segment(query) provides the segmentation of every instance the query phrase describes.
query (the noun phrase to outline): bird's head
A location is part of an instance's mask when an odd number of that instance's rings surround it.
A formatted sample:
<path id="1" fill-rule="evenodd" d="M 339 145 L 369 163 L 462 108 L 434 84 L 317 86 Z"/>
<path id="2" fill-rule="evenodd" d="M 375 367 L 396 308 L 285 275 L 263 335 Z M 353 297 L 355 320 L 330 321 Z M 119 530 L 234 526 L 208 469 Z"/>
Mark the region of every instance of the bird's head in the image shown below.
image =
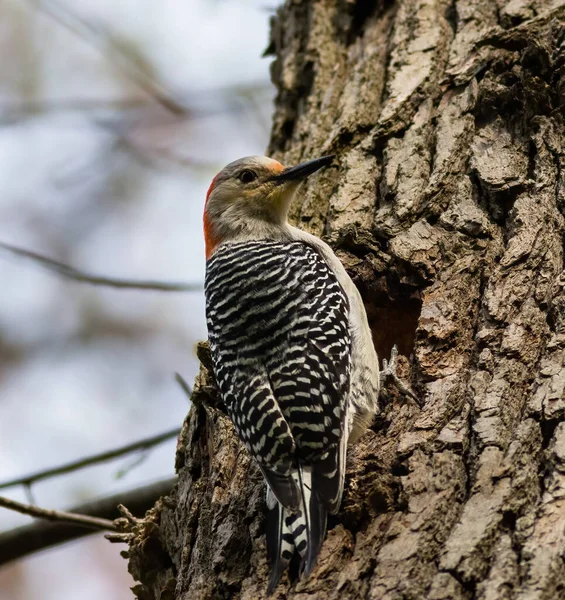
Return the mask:
<path id="1" fill-rule="evenodd" d="M 313 173 L 332 162 L 334 156 L 330 155 L 305 162 L 293 167 L 286 168 L 276 160 L 262 156 L 252 156 L 239 159 L 227 165 L 213 180 L 208 191 L 204 213 L 204 230 L 206 245 L 206 257 L 210 257 L 216 247 L 223 242 L 240 237 L 263 237 L 268 236 L 269 231 L 285 225 L 290 203 L 300 182 Z"/>

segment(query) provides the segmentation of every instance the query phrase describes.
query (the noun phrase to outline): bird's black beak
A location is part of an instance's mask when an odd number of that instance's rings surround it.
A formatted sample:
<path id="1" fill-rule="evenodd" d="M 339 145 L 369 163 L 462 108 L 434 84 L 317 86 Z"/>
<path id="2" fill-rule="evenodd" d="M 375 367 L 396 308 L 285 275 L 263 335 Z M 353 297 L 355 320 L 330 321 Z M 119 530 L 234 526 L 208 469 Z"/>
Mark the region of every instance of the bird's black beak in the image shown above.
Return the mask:
<path id="1" fill-rule="evenodd" d="M 284 169 L 281 173 L 274 177 L 274 181 L 278 183 L 284 183 L 289 181 L 302 180 L 324 167 L 330 165 L 335 157 L 335 155 L 328 155 L 302 163 L 296 166 Z"/>

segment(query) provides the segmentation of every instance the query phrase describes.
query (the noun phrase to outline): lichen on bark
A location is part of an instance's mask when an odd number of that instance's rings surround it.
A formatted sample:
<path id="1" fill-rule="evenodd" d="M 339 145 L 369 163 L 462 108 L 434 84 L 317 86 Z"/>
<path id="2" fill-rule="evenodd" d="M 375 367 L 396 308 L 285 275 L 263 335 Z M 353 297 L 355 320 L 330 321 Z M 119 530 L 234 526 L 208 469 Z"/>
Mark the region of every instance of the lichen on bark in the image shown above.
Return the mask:
<path id="1" fill-rule="evenodd" d="M 565 2 L 551 0 L 288 0 L 274 19 L 269 52 L 273 54 L 272 77 L 278 91 L 269 153 L 288 163 L 336 152 L 338 167 L 324 171 L 310 181 L 291 210 L 294 223 L 330 240 L 363 294 L 380 357 L 387 357 L 394 342 L 400 344 L 403 371 L 424 402 L 422 409 L 393 395 L 361 442 L 350 451 L 343 507 L 329 522 L 329 533 L 316 568 L 309 580 L 284 580 L 273 598 L 336 598 L 492 600 L 550 600 L 565 596 L 565 134 L 563 108 L 565 97 Z M 138 528 L 129 549 L 130 571 L 141 582 L 135 591 L 142 600 L 264 598 L 268 573 L 264 534 L 264 483 L 217 404 L 210 372 L 203 366 L 196 382 L 192 407 L 180 435 L 177 454 L 178 486 L 171 496 L 160 501 Z"/>

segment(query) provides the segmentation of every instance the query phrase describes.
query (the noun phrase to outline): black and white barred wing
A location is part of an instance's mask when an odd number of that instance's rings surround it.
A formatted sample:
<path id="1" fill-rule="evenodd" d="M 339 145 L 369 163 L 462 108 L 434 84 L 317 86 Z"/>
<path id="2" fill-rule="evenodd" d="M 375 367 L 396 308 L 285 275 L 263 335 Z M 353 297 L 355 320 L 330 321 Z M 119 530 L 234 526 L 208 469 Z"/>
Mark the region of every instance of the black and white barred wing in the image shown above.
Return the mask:
<path id="1" fill-rule="evenodd" d="M 223 245 L 208 261 L 206 279 L 207 320 L 215 375 L 224 403 L 240 437 L 261 467 L 277 499 L 288 508 L 295 508 L 300 497 L 292 474 L 298 464 L 311 467 L 311 488 L 331 513 L 338 509 L 343 484 L 344 436 L 344 415 L 349 387 L 350 341 L 347 298 L 332 272 L 317 250 L 302 242 L 255 241 Z"/>

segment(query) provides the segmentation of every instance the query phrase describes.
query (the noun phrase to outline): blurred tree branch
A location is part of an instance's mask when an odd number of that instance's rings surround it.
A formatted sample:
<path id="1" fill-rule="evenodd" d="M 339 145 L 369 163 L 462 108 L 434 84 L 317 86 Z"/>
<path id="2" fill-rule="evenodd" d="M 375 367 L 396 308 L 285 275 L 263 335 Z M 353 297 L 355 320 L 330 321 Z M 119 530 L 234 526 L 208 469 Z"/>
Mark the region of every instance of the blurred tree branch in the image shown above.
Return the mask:
<path id="1" fill-rule="evenodd" d="M 20 485 L 29 486 L 39 481 L 56 476 L 64 474 L 96 464 L 102 463 L 139 450 L 146 450 L 159 444 L 169 439 L 177 437 L 180 432 L 180 428 L 176 428 L 157 435 L 142 439 L 130 444 L 96 454 L 53 468 L 40 471 L 0 483 L 0 489 L 3 489 Z"/>
<path id="2" fill-rule="evenodd" d="M 47 270 L 68 279 L 93 285 L 104 286 L 122 289 L 128 289 L 149 290 L 171 292 L 188 292 L 201 291 L 204 286 L 200 283 L 192 283 L 156 281 L 152 280 L 132 280 L 126 279 L 105 277 L 80 271 L 70 266 L 39 254 L 4 242 L 0 242 L 0 249 L 11 253 L 17 256 L 28 259 L 38 264 Z"/>
<path id="3" fill-rule="evenodd" d="M 91 529 L 74 523 L 42 521 L 0 533 L 0 565 L 20 558 L 26 555 L 54 545 L 73 540 L 95 532 Z M 176 483 L 176 478 L 170 478 L 152 484 L 99 499 L 80 504 L 71 508 L 69 512 L 111 521 L 121 516 L 117 506 L 122 503 L 127 505 L 135 514 L 143 514 L 152 507 L 158 498 L 169 493 Z"/>
<path id="4" fill-rule="evenodd" d="M 145 93 L 172 113 L 183 116 L 186 112 L 186 107 L 168 90 L 159 82 L 149 75 L 146 70 L 135 59 L 140 57 L 135 57 L 107 31 L 100 25 L 90 22 L 72 11 L 67 5 L 51 0 L 27 0 L 40 11 L 54 20 L 105 55 L 109 51 L 114 53 L 119 70 L 140 87 Z"/>
<path id="5" fill-rule="evenodd" d="M 221 114 L 258 113 L 261 127 L 267 127 L 262 111 L 263 100 L 267 102 L 271 94 L 271 86 L 260 81 L 239 85 L 233 85 L 180 94 L 185 109 L 182 120 L 192 120 L 214 116 Z M 12 123 L 19 118 L 48 113 L 73 112 L 101 112 L 142 113 L 156 106 L 150 97 L 140 96 L 109 98 L 93 98 L 83 97 L 24 99 L 0 102 L 0 124 L 7 122 Z"/>

